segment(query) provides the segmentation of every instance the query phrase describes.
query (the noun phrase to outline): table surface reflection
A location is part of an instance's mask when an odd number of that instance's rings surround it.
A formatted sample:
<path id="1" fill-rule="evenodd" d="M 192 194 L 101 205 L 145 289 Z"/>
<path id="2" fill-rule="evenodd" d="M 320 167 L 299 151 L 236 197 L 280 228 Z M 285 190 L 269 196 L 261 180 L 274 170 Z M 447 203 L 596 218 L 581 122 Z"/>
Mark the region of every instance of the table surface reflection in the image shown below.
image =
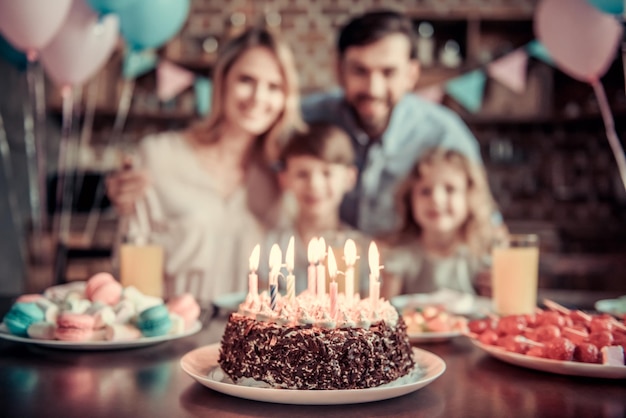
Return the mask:
<path id="1" fill-rule="evenodd" d="M 180 358 L 192 349 L 218 341 L 225 325 L 225 315 L 213 319 L 205 318 L 203 331 L 193 336 L 148 347 L 110 351 L 81 352 L 52 349 L 0 340 L 0 417 L 17 417 L 61 416 L 66 417 L 186 417 L 209 416 L 232 417 L 255 416 L 290 417 L 303 416 L 348 417 L 378 416 L 419 417 L 626 417 L 626 380 L 597 379 L 556 375 L 518 367 L 501 362 L 483 353 L 463 337 L 444 343 L 421 345 L 424 349 L 434 352 L 445 360 L 448 369 L 441 377 L 425 388 L 395 399 L 355 405 L 316 406 L 283 405 L 244 400 L 217 393 L 197 383 L 182 371 L 179 364 Z M 595 300 L 620 295 L 615 293 L 565 292 L 542 293 L 566 305 L 590 308 Z M 8 311 L 12 298 L 0 298 L 0 316 Z"/>

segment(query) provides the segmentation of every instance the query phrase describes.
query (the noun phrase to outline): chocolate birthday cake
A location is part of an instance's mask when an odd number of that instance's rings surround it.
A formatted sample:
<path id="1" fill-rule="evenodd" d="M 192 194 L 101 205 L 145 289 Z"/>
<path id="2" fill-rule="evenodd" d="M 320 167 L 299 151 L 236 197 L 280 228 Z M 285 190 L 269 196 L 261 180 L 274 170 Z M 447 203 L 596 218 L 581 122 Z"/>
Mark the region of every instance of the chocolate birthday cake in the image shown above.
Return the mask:
<path id="1" fill-rule="evenodd" d="M 393 306 L 381 299 L 374 304 L 368 299 L 356 300 L 347 305 L 341 295 L 336 308 L 331 316 L 328 298 L 315 297 L 306 292 L 293 299 L 279 298 L 272 310 L 267 293 L 248 298 L 230 318 L 221 342 L 219 364 L 222 370 L 234 383 L 254 385 L 263 384 L 273 388 L 320 390 L 337 389 L 361 389 L 374 387 L 395 381 L 411 372 L 415 366 L 406 332 L 406 325 Z"/>

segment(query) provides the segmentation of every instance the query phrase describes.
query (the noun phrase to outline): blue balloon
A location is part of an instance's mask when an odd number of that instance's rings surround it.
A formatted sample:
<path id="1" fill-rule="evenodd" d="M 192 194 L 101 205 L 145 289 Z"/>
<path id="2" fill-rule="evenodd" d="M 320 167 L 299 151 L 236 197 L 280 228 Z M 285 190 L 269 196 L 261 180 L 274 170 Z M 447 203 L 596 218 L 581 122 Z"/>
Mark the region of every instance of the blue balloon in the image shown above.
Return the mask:
<path id="1" fill-rule="evenodd" d="M 28 60 L 26 55 L 13 47 L 4 37 L 0 36 L 0 58 L 8 62 L 14 66 L 21 71 L 25 70 L 28 64 Z"/>
<path id="2" fill-rule="evenodd" d="M 624 11 L 624 0 L 587 0 L 589 3 L 601 11 L 610 14 L 622 14 Z"/>
<path id="3" fill-rule="evenodd" d="M 190 0 L 135 0 L 131 6 L 125 8 L 119 12 L 121 33 L 130 48 L 137 50 L 142 50 L 148 48 L 157 48 L 164 44 L 180 30 L 187 18 L 190 7 Z"/>
<path id="4" fill-rule="evenodd" d="M 135 2 L 137 0 L 87 0 L 87 2 L 92 9 L 100 14 L 118 13 Z"/>

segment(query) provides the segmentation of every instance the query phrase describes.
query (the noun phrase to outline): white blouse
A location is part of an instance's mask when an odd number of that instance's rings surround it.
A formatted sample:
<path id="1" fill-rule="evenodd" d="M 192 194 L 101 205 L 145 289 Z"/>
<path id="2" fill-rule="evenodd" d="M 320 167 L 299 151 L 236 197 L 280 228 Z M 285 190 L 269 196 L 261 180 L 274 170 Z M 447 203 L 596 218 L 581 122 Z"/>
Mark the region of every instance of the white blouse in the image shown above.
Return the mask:
<path id="1" fill-rule="evenodd" d="M 201 301 L 210 302 L 218 295 L 245 290 L 247 286 L 248 258 L 254 245 L 262 241 L 263 231 L 262 225 L 250 210 L 245 185 L 241 185 L 231 196 L 225 198 L 219 193 L 213 178 L 202 166 L 193 149 L 181 133 L 170 132 L 144 138 L 138 148 L 140 163 L 149 173 L 151 182 L 145 197 L 145 204 L 151 229 L 150 242 L 163 246 L 165 256 L 165 291 L 167 297 L 190 291 Z"/>

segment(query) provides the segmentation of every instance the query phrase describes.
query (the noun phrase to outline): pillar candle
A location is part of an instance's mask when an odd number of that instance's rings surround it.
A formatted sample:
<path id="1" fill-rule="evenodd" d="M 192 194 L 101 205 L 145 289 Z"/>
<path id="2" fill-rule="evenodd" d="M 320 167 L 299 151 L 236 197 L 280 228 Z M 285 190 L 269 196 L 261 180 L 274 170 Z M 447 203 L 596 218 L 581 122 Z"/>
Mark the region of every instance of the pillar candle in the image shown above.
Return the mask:
<path id="1" fill-rule="evenodd" d="M 370 287 L 369 297 L 372 310 L 376 308 L 380 293 L 380 284 L 379 282 L 380 266 L 379 262 L 380 258 L 378 248 L 373 240 L 370 244 L 368 252 L 368 260 L 370 271 L 370 281 L 369 285 Z"/>
<path id="2" fill-rule="evenodd" d="M 346 266 L 345 277 L 345 288 L 346 304 L 351 307 L 354 295 L 354 266 L 356 262 L 357 257 L 356 248 L 356 244 L 352 239 L 348 239 L 345 243 L 344 248 L 344 258 Z"/>
<path id="3" fill-rule="evenodd" d="M 330 314 L 333 319 L 335 318 L 337 310 L 337 298 L 338 286 L 335 280 L 337 273 L 337 265 L 335 257 L 331 247 L 328 247 L 328 257 L 327 259 L 329 275 L 331 279 L 331 283 L 329 285 L 330 310 Z"/>
<path id="4" fill-rule="evenodd" d="M 330 315 L 333 320 L 336 316 L 337 310 L 337 299 L 338 287 L 337 282 L 333 280 L 329 285 L 330 308 Z"/>
<path id="5" fill-rule="evenodd" d="M 270 306 L 273 311 L 276 306 L 276 297 L 278 289 L 278 276 L 282 261 L 282 253 L 278 245 L 274 244 L 271 248 L 270 252 L 269 261 L 270 272 L 269 277 Z"/>
<path id="6" fill-rule="evenodd" d="M 309 242 L 307 252 L 307 256 L 309 263 L 307 271 L 307 281 L 308 285 L 307 287 L 310 294 L 314 295 L 316 291 L 316 268 L 315 264 L 318 258 L 317 253 L 317 246 L 318 248 L 317 238 L 312 238 Z"/>
<path id="7" fill-rule="evenodd" d="M 320 237 L 318 240 L 318 263 L 316 267 L 317 289 L 317 294 L 320 299 L 325 293 L 326 291 L 326 269 L 325 262 L 326 244 L 324 238 Z"/>
<path id="8" fill-rule="evenodd" d="M 260 254 L 260 246 L 258 243 L 254 248 L 249 259 L 249 266 L 250 272 L 248 276 L 249 282 L 249 289 L 248 294 L 254 297 L 258 297 L 258 276 L 256 272 L 258 268 L 259 264 Z"/>

